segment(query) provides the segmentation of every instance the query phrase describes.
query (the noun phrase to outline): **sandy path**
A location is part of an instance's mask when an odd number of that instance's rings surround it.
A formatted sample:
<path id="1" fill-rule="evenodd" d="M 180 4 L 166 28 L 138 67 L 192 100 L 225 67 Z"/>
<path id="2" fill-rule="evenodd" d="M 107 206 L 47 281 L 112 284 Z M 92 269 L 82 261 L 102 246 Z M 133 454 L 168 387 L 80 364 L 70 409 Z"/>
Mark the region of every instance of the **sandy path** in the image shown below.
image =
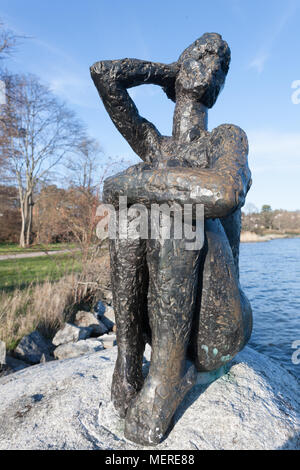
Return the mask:
<path id="1" fill-rule="evenodd" d="M 67 253 L 71 253 L 75 250 L 64 249 L 66 250 L 61 250 L 47 251 L 49 252 L 44 251 L 27 253 L 10 254 L 4 255 L 0 255 L 0 260 L 17 259 L 27 258 L 44 256 L 51 255 Z"/>

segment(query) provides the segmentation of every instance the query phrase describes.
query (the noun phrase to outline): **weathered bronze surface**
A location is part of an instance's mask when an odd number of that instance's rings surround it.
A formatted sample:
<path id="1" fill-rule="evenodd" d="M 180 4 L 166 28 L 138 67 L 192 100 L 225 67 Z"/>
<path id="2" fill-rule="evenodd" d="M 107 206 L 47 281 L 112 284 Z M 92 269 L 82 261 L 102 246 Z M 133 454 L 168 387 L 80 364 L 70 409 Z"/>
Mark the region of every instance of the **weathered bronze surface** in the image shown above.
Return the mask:
<path id="1" fill-rule="evenodd" d="M 206 33 L 183 52 L 176 63 L 165 64 L 129 59 L 96 62 L 91 68 L 91 75 L 106 109 L 115 125 L 144 163 L 138 164 L 104 181 L 104 201 L 118 208 L 119 196 L 127 196 L 129 206 L 139 202 L 150 208 L 152 203 L 203 204 L 205 217 L 205 243 L 201 250 L 185 250 L 185 238 L 164 240 L 120 239 L 110 240 L 110 248 L 113 294 L 117 328 L 118 356 L 112 382 L 112 402 L 125 421 L 125 436 L 130 440 L 146 445 L 160 442 L 168 429 L 177 406 L 195 382 L 196 371 L 212 371 L 225 364 L 245 345 L 251 335 L 252 323 L 251 307 L 239 284 L 239 249 L 241 210 L 251 183 L 251 176 L 247 162 L 248 146 L 246 134 L 239 127 L 229 124 L 220 125 L 211 132 L 207 131 L 207 110 L 213 106 L 224 84 L 230 61 L 230 48 L 217 33 Z M 162 136 L 152 123 L 141 117 L 126 89 L 148 83 L 161 86 L 169 98 L 176 102 L 172 137 Z M 142 373 L 142 360 L 146 340 L 151 343 L 152 353 L 149 373 L 145 380 Z M 186 370 L 187 358 L 191 359 L 195 365 Z"/>

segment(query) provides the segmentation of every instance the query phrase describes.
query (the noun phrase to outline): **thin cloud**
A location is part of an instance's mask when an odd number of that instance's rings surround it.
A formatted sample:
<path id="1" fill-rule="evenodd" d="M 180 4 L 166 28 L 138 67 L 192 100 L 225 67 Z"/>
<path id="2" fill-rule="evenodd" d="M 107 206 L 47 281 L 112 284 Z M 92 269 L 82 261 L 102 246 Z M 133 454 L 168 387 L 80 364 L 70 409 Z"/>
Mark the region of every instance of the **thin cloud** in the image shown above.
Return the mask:
<path id="1" fill-rule="evenodd" d="M 263 71 L 265 63 L 269 57 L 270 54 L 264 53 L 266 52 L 261 51 L 253 60 L 249 65 L 249 68 L 253 68 L 257 70 L 258 73 L 260 73 Z"/>
<path id="2" fill-rule="evenodd" d="M 32 35 L 28 35 L 26 31 L 20 29 L 5 15 L 0 13 L 0 17 L 5 19 L 5 24 L 18 35 L 22 37 L 28 38 L 28 42 L 24 42 L 24 46 L 35 48 L 40 52 L 41 59 L 37 62 L 32 61 L 31 66 L 32 72 L 39 76 L 43 81 L 48 84 L 51 90 L 61 98 L 72 104 L 86 108 L 95 109 L 95 93 L 90 78 L 88 70 L 83 70 L 79 63 L 69 54 L 62 48 L 57 46 L 53 43 Z M 15 55 L 11 60 L 17 64 L 23 65 L 26 60 L 23 56 Z"/>
<path id="3" fill-rule="evenodd" d="M 73 63 L 74 64 L 75 62 L 71 55 L 65 53 L 62 49 L 55 46 L 46 41 L 33 37 L 29 38 L 38 46 L 45 49 L 49 52 L 57 57 L 59 57 L 65 61 L 69 63 Z"/>
<path id="4" fill-rule="evenodd" d="M 280 157 L 283 153 L 291 156 L 300 158 L 300 133 L 292 132 L 280 132 L 272 130 L 255 130 L 248 132 L 249 140 L 251 144 L 251 151 L 255 153 L 263 154 L 266 156 Z"/>
<path id="5" fill-rule="evenodd" d="M 88 73 L 86 74 L 74 73 L 70 74 L 69 71 L 65 71 L 62 69 L 47 76 L 50 89 L 57 95 L 71 104 L 91 109 L 99 109 L 98 103 L 93 85 Z"/>
<path id="6" fill-rule="evenodd" d="M 264 69 L 265 64 L 270 56 L 271 56 L 271 52 L 275 42 L 279 35 L 283 31 L 291 17 L 293 16 L 299 5 L 293 0 L 289 4 L 283 15 L 281 15 L 278 21 L 273 30 L 272 34 L 270 34 L 265 42 L 259 50 L 257 54 L 247 67 L 250 69 L 254 69 L 260 74 Z"/>
<path id="7" fill-rule="evenodd" d="M 254 130 L 247 132 L 249 141 L 249 146 L 250 150 L 249 155 L 250 165 L 255 172 L 259 172 L 278 171 L 289 172 L 295 174 L 295 171 L 300 172 L 300 133 L 290 132 L 279 132 L 268 130 Z"/>
<path id="8" fill-rule="evenodd" d="M 249 193 L 248 200 L 254 203 L 257 207 L 261 207 L 265 203 L 271 204 L 272 208 L 283 208 L 289 210 L 295 210 L 299 209 L 299 198 L 297 198 L 297 190 L 300 178 L 300 133 L 276 131 L 268 129 L 254 129 L 251 131 L 247 131 L 249 142 L 249 165 L 252 173 L 253 183 Z"/>

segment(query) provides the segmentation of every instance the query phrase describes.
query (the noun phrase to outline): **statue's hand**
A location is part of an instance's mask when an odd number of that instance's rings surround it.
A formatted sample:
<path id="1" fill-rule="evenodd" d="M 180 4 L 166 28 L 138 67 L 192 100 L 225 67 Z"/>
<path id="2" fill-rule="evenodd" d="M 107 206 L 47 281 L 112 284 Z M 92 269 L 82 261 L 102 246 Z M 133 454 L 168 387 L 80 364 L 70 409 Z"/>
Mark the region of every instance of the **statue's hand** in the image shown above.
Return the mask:
<path id="1" fill-rule="evenodd" d="M 174 102 L 176 102 L 175 83 L 177 75 L 178 74 L 180 69 L 180 66 L 177 61 L 173 63 L 167 65 L 169 66 L 167 66 L 171 72 L 169 77 L 164 80 L 164 83 L 162 87 L 163 91 L 166 93 L 167 97 L 173 101 Z"/>
<path id="2" fill-rule="evenodd" d="M 104 203 L 113 205 L 117 207 L 119 203 L 119 196 L 128 196 L 128 194 L 132 192 L 132 189 L 139 192 L 139 189 L 142 189 L 139 184 L 141 180 L 141 175 L 143 171 L 152 169 L 151 165 L 147 163 L 141 163 L 130 167 L 126 170 L 106 179 L 104 183 L 103 194 L 103 199 Z"/>
<path id="3" fill-rule="evenodd" d="M 189 162 L 180 161 L 174 158 L 170 158 L 165 160 L 158 160 L 151 163 L 140 163 L 130 167 L 126 170 L 112 177 L 106 179 L 104 183 L 103 199 L 105 203 L 114 205 L 115 208 L 118 208 L 120 195 L 128 198 L 128 204 L 141 203 L 148 205 L 155 202 L 161 202 L 161 195 L 166 198 L 169 193 L 171 201 L 175 198 L 185 200 L 189 191 L 178 189 L 178 182 L 172 178 L 168 179 L 168 175 L 177 168 L 180 176 L 181 169 L 186 169 L 190 166 Z"/>
<path id="4" fill-rule="evenodd" d="M 111 204 L 115 206 L 116 206 L 118 200 L 120 188 L 124 186 L 125 180 L 124 182 L 123 172 L 108 178 L 105 180 L 103 190 L 103 202 L 107 204 Z"/>

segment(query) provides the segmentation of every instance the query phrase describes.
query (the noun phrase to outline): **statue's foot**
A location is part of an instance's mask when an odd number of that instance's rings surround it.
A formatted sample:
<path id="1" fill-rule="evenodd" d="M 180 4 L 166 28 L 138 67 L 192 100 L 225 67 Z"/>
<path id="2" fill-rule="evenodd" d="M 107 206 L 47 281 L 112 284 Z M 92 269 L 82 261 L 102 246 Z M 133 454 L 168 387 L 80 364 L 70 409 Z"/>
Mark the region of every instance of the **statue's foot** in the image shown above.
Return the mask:
<path id="1" fill-rule="evenodd" d="M 187 393 L 195 383 L 196 379 L 196 370 L 192 365 L 179 383 L 172 383 L 166 380 L 163 384 L 159 377 L 148 376 L 141 391 L 128 409 L 125 421 L 125 437 L 134 442 L 143 445 L 155 445 L 160 443 L 169 427 L 174 414 L 179 404 Z"/>
<path id="2" fill-rule="evenodd" d="M 133 400 L 141 389 L 143 385 L 144 379 L 142 373 L 135 371 L 135 374 L 130 376 L 126 370 L 125 365 L 123 360 L 117 360 L 113 376 L 111 392 L 111 399 L 116 410 L 119 416 L 124 419 L 126 415 L 128 407 Z"/>

